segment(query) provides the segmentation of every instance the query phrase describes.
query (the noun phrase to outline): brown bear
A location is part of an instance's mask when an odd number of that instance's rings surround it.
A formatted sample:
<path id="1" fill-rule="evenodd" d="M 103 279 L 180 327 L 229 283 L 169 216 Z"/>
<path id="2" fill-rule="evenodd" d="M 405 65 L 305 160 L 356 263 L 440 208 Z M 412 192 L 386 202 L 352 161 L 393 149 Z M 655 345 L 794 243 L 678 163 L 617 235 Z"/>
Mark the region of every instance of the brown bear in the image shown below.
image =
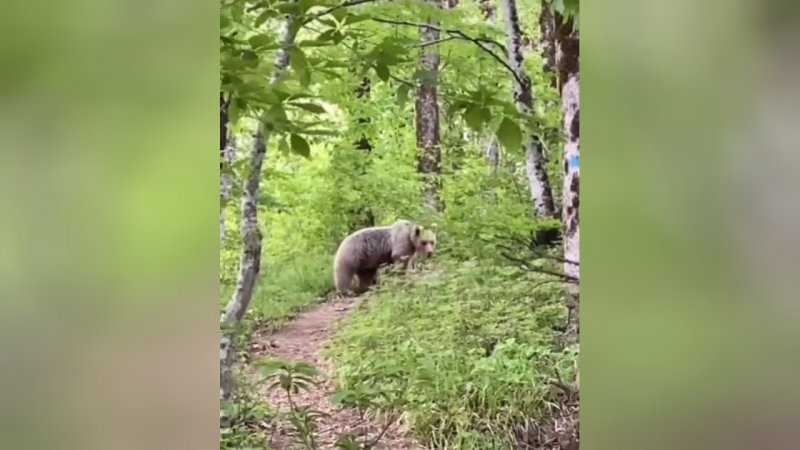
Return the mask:
<path id="1" fill-rule="evenodd" d="M 351 293 L 360 294 L 377 284 L 378 270 L 380 266 L 402 262 L 404 270 L 408 273 L 410 268 L 411 259 L 420 251 L 425 252 L 426 257 L 433 253 L 433 247 L 429 244 L 425 249 L 420 239 L 423 228 L 409 221 L 401 219 L 391 225 L 365 228 L 357 231 L 346 237 L 341 243 L 335 256 L 333 270 L 336 289 L 339 294 L 347 295 Z M 357 288 L 352 289 L 353 276 L 358 277 L 359 282 Z"/>

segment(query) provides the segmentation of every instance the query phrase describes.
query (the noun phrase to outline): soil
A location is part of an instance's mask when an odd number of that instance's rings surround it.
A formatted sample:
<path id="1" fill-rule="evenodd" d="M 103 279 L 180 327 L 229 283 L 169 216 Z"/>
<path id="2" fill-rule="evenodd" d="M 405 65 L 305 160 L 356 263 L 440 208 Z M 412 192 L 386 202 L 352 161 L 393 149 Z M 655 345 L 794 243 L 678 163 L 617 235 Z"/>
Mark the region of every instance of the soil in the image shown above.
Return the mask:
<path id="1" fill-rule="evenodd" d="M 336 322 L 346 317 L 358 307 L 363 298 L 344 298 L 331 300 L 299 315 L 279 330 L 254 336 L 252 349 L 258 358 L 275 357 L 294 362 L 306 362 L 318 369 L 320 373 L 316 380 L 318 385 L 292 396 L 297 406 L 306 406 L 330 415 L 317 420 L 317 441 L 319 449 L 334 449 L 337 438 L 342 435 L 351 435 L 361 442 L 365 439 L 374 439 L 384 427 L 385 421 L 378 419 L 361 420 L 357 412 L 350 409 L 337 409 L 328 402 L 336 388 L 331 361 L 324 360 L 320 353 L 331 340 Z M 374 448 L 384 450 L 415 450 L 424 448 L 415 444 L 399 421 L 394 421 Z M 301 447 L 294 443 L 283 421 L 278 421 L 272 434 L 271 447 L 277 450 L 288 450 Z M 288 402 L 285 392 L 278 389 L 267 394 L 266 402 L 280 411 L 288 411 Z"/>

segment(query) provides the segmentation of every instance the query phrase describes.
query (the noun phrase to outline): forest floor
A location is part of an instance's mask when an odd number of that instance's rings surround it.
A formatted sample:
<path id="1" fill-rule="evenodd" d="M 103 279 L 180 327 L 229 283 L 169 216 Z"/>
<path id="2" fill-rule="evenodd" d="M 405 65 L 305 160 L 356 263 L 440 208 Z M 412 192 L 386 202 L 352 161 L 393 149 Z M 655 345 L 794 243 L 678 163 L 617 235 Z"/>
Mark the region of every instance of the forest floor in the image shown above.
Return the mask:
<path id="1" fill-rule="evenodd" d="M 278 358 L 296 363 L 303 362 L 310 364 L 319 370 L 317 385 L 292 396 L 296 406 L 306 406 L 329 415 L 317 421 L 317 441 L 320 449 L 334 449 L 337 438 L 344 435 L 352 436 L 360 442 L 373 439 L 382 431 L 386 422 L 375 419 L 361 419 L 357 411 L 346 408 L 337 408 L 330 404 L 329 399 L 336 389 L 332 363 L 321 356 L 321 352 L 332 339 L 336 323 L 350 315 L 367 298 L 363 296 L 358 298 L 332 299 L 300 314 L 278 330 L 258 332 L 253 336 L 252 348 L 255 358 Z M 399 421 L 395 421 L 388 429 L 374 448 L 389 450 L 413 450 L 422 448 L 414 443 Z M 292 440 L 285 423 L 279 422 L 272 434 L 271 448 L 278 450 L 288 450 L 293 448 Z M 266 402 L 283 413 L 288 410 L 289 404 L 285 391 L 277 389 L 267 393 Z"/>

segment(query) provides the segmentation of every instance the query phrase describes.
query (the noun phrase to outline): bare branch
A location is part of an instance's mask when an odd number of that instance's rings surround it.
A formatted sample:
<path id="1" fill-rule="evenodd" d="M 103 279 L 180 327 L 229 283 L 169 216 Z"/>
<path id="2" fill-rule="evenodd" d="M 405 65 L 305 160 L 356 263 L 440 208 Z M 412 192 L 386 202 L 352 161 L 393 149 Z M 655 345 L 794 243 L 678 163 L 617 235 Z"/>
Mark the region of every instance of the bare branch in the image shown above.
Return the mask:
<path id="1" fill-rule="evenodd" d="M 452 36 L 449 37 L 440 39 L 427 42 L 424 42 L 416 45 L 415 47 L 423 48 L 432 45 L 434 45 L 448 41 L 454 40 L 459 38 Z"/>
<path id="2" fill-rule="evenodd" d="M 578 283 L 579 279 L 573 276 L 567 274 L 540 268 L 533 267 L 529 262 L 521 258 L 516 257 L 505 252 L 502 252 L 501 255 L 507 259 L 511 261 L 515 262 L 521 265 L 528 270 L 534 272 L 552 276 L 557 277 L 566 282 L 573 283 Z"/>
<path id="3" fill-rule="evenodd" d="M 303 25 L 309 23 L 333 12 L 337 10 L 345 8 L 359 5 L 363 4 L 376 2 L 378 0 L 351 0 L 343 3 L 339 5 L 329 8 L 314 15 L 303 21 Z"/>

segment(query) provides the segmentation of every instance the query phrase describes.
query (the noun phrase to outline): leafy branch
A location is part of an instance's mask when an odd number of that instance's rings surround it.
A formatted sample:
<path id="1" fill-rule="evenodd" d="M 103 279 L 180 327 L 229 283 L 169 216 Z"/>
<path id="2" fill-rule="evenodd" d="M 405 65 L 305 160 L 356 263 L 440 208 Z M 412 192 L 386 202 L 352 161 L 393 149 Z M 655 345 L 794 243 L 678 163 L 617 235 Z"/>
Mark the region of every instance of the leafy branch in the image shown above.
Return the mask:
<path id="1" fill-rule="evenodd" d="M 558 278 L 563 282 L 576 284 L 580 281 L 578 278 L 568 274 L 536 267 L 526 260 L 512 255 L 507 252 L 501 252 L 501 255 L 505 258 L 520 265 L 525 269 L 532 272 L 553 276 Z"/>
<path id="2" fill-rule="evenodd" d="M 418 27 L 427 27 L 449 35 L 455 39 L 462 39 L 473 43 L 506 68 L 512 75 L 518 83 L 525 84 L 524 81 L 508 63 L 508 62 L 498 55 L 485 45 L 487 43 L 494 45 L 503 50 L 505 50 L 504 46 L 496 41 L 486 38 L 477 38 L 470 36 L 459 30 L 443 28 L 431 24 L 419 23 L 374 17 L 370 20 L 381 23 Z"/>

